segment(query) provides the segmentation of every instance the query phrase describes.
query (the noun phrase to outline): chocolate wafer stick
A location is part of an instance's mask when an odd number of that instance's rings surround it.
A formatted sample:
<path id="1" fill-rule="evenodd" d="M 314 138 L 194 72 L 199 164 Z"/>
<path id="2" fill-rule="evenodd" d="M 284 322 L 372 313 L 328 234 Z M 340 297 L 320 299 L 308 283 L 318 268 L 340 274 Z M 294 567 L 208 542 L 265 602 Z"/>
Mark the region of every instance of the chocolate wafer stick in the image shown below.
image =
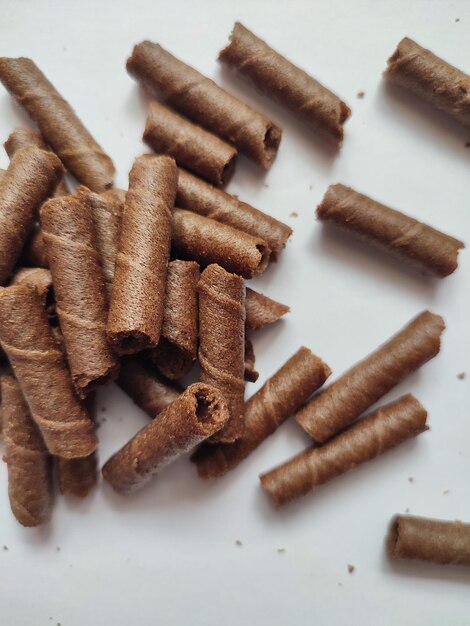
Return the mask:
<path id="1" fill-rule="evenodd" d="M 297 421 L 308 434 L 317 442 L 324 442 L 351 423 L 373 404 L 405 378 L 439 353 L 440 347 L 440 338 L 445 326 L 443 318 L 425 310 L 388 341 L 345 373 L 319 395 L 315 397 L 295 415 Z"/>
<path id="2" fill-rule="evenodd" d="M 168 157 L 144 155 L 136 159 L 129 175 L 129 186 L 123 211 L 121 237 L 116 261 L 111 303 L 108 320 L 108 338 L 118 354 L 134 353 L 158 345 L 163 318 L 166 277 L 170 251 L 172 216 L 171 212 L 176 194 L 177 170 L 174 160 Z"/>
<path id="3" fill-rule="evenodd" d="M 317 207 L 317 216 L 320 220 L 331 222 L 337 226 L 398 258 L 411 262 L 428 272 L 442 278 L 454 272 L 457 267 L 458 250 L 465 246 L 462 242 L 408 216 L 375 201 L 340 184 L 329 186 L 321 204 Z"/>
<path id="4" fill-rule="evenodd" d="M 49 324 L 54 327 L 58 326 L 57 314 L 51 273 L 49 270 L 41 268 L 20 268 L 13 276 L 11 280 L 11 285 L 26 285 L 35 288 L 45 304 Z"/>
<path id="5" fill-rule="evenodd" d="M 120 450 L 109 459 L 102 469 L 104 478 L 117 491 L 124 494 L 140 488 L 161 469 L 183 454 L 190 451 L 197 445 L 221 429 L 227 421 L 229 416 L 228 409 L 221 393 L 212 386 L 197 382 L 189 387 L 155 419 L 142 429 Z"/>
<path id="6" fill-rule="evenodd" d="M 244 362 L 244 380 L 248 382 L 256 382 L 259 377 L 259 373 L 255 367 L 256 358 L 252 341 L 245 335 Z"/>
<path id="7" fill-rule="evenodd" d="M 318 357 L 305 347 L 301 347 L 245 404 L 245 428 L 241 438 L 230 444 L 202 445 L 191 458 L 196 465 L 200 478 L 209 479 L 220 477 L 235 467 L 252 452 L 266 439 L 291 415 L 304 403 L 313 392 L 320 388 L 331 373 L 330 368 Z"/>
<path id="8" fill-rule="evenodd" d="M 316 487 L 382 454 L 407 440 L 420 434 L 428 429 L 426 424 L 427 412 L 412 395 L 406 395 L 394 402 L 380 408 L 355 424 L 321 447 L 314 447 L 297 455 L 290 460 L 271 471 L 260 476 L 262 487 L 272 498 L 276 505 L 280 506 L 296 498 L 304 495 Z"/>
<path id="9" fill-rule="evenodd" d="M 177 164 L 190 170 L 196 174 L 218 186 L 227 185 L 235 170 L 237 151 L 234 147 L 226 143 L 219 138 L 172 111 L 157 101 L 152 101 L 149 106 L 149 111 L 143 136 L 143 140 L 156 152 L 166 154 L 174 158 Z"/>
<path id="10" fill-rule="evenodd" d="M 2 375 L 1 382 L 2 407 L 3 411 L 5 452 L 4 459 L 7 463 L 8 475 L 8 492 L 11 510 L 18 522 L 24 526 L 32 527 L 47 523 L 51 514 L 53 494 L 52 471 L 52 458 L 48 452 L 38 428 L 32 419 L 20 387 L 14 375 Z"/>
<path id="11" fill-rule="evenodd" d="M 33 227 L 32 232 L 24 247 L 18 263 L 22 266 L 37 268 L 43 268 L 48 269 L 49 267 L 46 250 L 42 235 L 42 231 L 39 223 L 35 223 Z"/>
<path id="12" fill-rule="evenodd" d="M 74 386 L 79 396 L 84 397 L 97 387 L 108 383 L 116 378 L 119 364 L 107 341 L 106 329 L 107 307 L 104 278 L 96 245 L 93 216 L 90 205 L 79 201 L 73 196 L 51 199 L 41 207 L 41 223 L 54 285 L 56 306 Z"/>
<path id="13" fill-rule="evenodd" d="M 264 272 L 269 262 L 270 251 L 266 243 L 262 239 L 254 237 L 225 224 L 182 209 L 174 209 L 172 223 L 172 246 L 178 255 L 196 261 L 203 266 L 215 263 L 220 265 L 230 272 L 236 273 L 246 278 L 251 278 Z"/>
<path id="14" fill-rule="evenodd" d="M 419 517 L 397 515 L 392 521 L 387 541 L 387 551 L 390 559 L 414 559 L 433 562 L 446 565 L 450 564 L 470 566 L 470 524 L 465 524 L 460 521 L 444 521 Z"/>
<path id="15" fill-rule="evenodd" d="M 37 124 L 44 138 L 72 174 L 81 182 L 94 191 L 102 191 L 112 186 L 115 170 L 111 160 L 96 142 L 69 105 L 30 58 L 10 58 L 2 57 L 0 61 L 0 80 L 13 97 L 24 107 L 29 115 Z"/>
<path id="16" fill-rule="evenodd" d="M 332 92 L 312 77 L 274 50 L 240 23 L 236 22 L 230 37 L 229 44 L 219 53 L 219 60 L 227 64 L 253 83 L 258 90 L 288 109 L 315 130 L 341 146 L 343 138 L 343 125 L 352 113 L 349 107 Z"/>
<path id="17" fill-rule="evenodd" d="M 164 376 L 170 380 L 176 380 L 188 374 L 196 360 L 198 340 L 198 314 L 197 285 L 199 278 L 199 267 L 197 263 L 174 260 L 169 263 L 168 268 L 164 313 L 160 340 L 158 346 L 150 353 L 150 357 Z"/>
<path id="18" fill-rule="evenodd" d="M 279 254 L 285 246 L 293 230 L 285 224 L 220 189 L 219 189 L 192 175 L 181 168 L 179 172 L 176 205 L 183 208 L 228 225 L 256 237 L 263 239 L 271 250 L 271 260 L 276 260 Z"/>
<path id="19" fill-rule="evenodd" d="M 468 128 L 470 128 L 470 76 L 441 59 L 406 36 L 398 45 L 397 49 L 388 61 L 388 66 L 384 74 L 386 78 L 408 90 L 450 116 Z"/>
<path id="20" fill-rule="evenodd" d="M 72 382 L 62 353 L 58 347 L 48 323 L 44 306 L 40 296 L 34 288 L 21 285 L 17 285 L 0 289 L 0 342 L 10 361 L 29 407 L 32 417 L 38 425 L 50 454 L 67 458 L 76 458 L 89 455 L 95 450 L 97 442 L 92 421 L 74 393 Z"/>
<path id="21" fill-rule="evenodd" d="M 144 41 L 134 47 L 132 55 L 127 62 L 127 70 L 160 100 L 232 144 L 242 152 L 264 168 L 268 169 L 275 157 L 280 143 L 282 131 L 268 118 L 224 90 L 196 70 L 177 59 L 160 46 L 149 41 Z"/>
<path id="22" fill-rule="evenodd" d="M 13 156 L 7 171 L 0 183 L 0 284 L 5 284 L 10 275 L 33 228 L 39 207 L 46 198 L 51 194 L 64 170 L 58 158 L 53 154 L 32 146 L 20 150 Z"/>
<path id="23" fill-rule="evenodd" d="M 76 459 L 69 459 L 57 458 L 57 471 L 59 490 L 62 495 L 70 495 L 82 498 L 86 497 L 97 484 L 97 461 L 96 454 L 85 457 Z"/>
<path id="24" fill-rule="evenodd" d="M 248 287 L 246 289 L 246 299 L 245 303 L 246 313 L 246 328 L 252 330 L 256 330 L 261 328 L 266 325 L 274 323 L 291 310 L 289 307 L 273 300 L 264 295 L 257 292 Z"/>

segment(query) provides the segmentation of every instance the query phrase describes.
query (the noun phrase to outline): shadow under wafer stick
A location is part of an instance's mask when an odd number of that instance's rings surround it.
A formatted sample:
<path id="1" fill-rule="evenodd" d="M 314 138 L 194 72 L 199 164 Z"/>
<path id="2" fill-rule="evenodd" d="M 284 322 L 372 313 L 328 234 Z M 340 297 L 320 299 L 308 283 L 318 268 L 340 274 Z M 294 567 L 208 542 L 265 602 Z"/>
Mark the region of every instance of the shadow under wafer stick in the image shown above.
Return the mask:
<path id="1" fill-rule="evenodd" d="M 176 58 L 157 44 L 145 40 L 134 47 L 131 57 L 127 60 L 127 71 L 160 100 L 232 144 L 240 151 L 267 170 L 276 156 L 281 139 L 282 131 L 267 117 L 224 90 L 211 80 Z"/>
<path id="2" fill-rule="evenodd" d="M 305 347 L 301 347 L 245 404 L 245 430 L 238 440 L 230 444 L 202 445 L 194 454 L 191 459 L 196 465 L 199 476 L 204 479 L 212 479 L 222 476 L 246 458 L 307 400 L 309 396 L 322 386 L 332 371 L 327 364 Z"/>
<path id="3" fill-rule="evenodd" d="M 445 521 L 412 516 L 397 515 L 392 521 L 387 540 L 387 552 L 390 559 L 414 559 L 446 565 L 461 565 L 470 566 L 470 524 L 465 524 L 460 521 Z"/>
<path id="4" fill-rule="evenodd" d="M 263 239 L 271 250 L 270 260 L 275 261 L 287 242 L 293 231 L 290 227 L 269 215 L 240 200 L 235 196 L 213 186 L 180 168 L 179 173 L 176 201 L 176 205 L 183 208 L 228 225 L 255 237 Z"/>
<path id="5" fill-rule="evenodd" d="M 351 115 L 351 110 L 342 100 L 316 80 L 270 47 L 240 23 L 236 22 L 230 36 L 229 44 L 220 53 L 218 58 L 254 84 L 259 91 L 285 107 L 319 133 L 340 146 L 343 139 L 343 125 Z"/>
<path id="6" fill-rule="evenodd" d="M 119 362 L 107 341 L 106 329 L 107 305 L 104 278 L 97 249 L 92 210 L 89 205 L 72 196 L 51 199 L 43 205 L 40 212 L 42 229 L 54 285 L 57 312 L 63 336 L 73 383 L 79 397 L 83 398 L 95 388 L 108 383 L 117 377 Z"/>
<path id="7" fill-rule="evenodd" d="M 197 356 L 198 338 L 198 308 L 197 285 L 200 276 L 198 263 L 191 261 L 174 260 L 169 263 L 168 267 L 164 313 L 160 340 L 158 346 L 150 352 L 149 356 L 164 376 L 170 380 L 177 380 L 188 374 L 192 368 Z"/>
<path id="8" fill-rule="evenodd" d="M 57 344 L 49 325 L 41 298 L 35 289 L 27 286 L 17 285 L 0 289 L 0 342 L 10 361 L 29 407 L 32 417 L 40 429 L 48 450 L 52 454 L 66 458 L 76 458 L 89 455 L 96 449 L 97 441 L 92 421 L 75 394 L 69 372 L 63 355 Z"/>
<path id="9" fill-rule="evenodd" d="M 2 57 L 0 61 L 0 80 L 13 97 L 23 106 L 29 115 L 37 124 L 44 138 L 72 174 L 81 182 L 94 191 L 100 192 L 112 186 L 115 173 L 114 165 L 84 126 L 70 105 L 58 92 L 32 60 L 28 58 L 10 58 Z"/>
<path id="10" fill-rule="evenodd" d="M 35 223 L 33 227 L 32 232 L 24 247 L 19 260 L 19 264 L 23 266 L 48 269 L 49 267 L 44 241 L 42 235 L 42 231 L 39 223 Z"/>
<path id="11" fill-rule="evenodd" d="M 464 243 L 408 216 L 371 199 L 341 184 L 330 185 L 317 211 L 317 216 L 321 221 L 331 222 L 342 229 L 398 258 L 409 262 L 432 274 L 442 278 L 456 271 L 459 250 L 464 247 Z"/>
<path id="12" fill-rule="evenodd" d="M 408 394 L 387 405 L 383 406 L 351 426 L 336 437 L 320 447 L 314 447 L 299 454 L 271 471 L 260 476 L 261 486 L 271 497 L 277 507 L 299 497 L 305 495 L 316 487 L 369 461 L 409 439 L 429 430 L 426 424 L 427 412 L 413 395 Z"/>
<path id="13" fill-rule="evenodd" d="M 242 435 L 244 428 L 244 400 L 245 384 L 244 379 L 245 357 L 245 285 L 243 279 L 239 276 L 228 272 L 218 265 L 212 264 L 203 271 L 198 285 L 199 305 L 199 346 L 200 380 L 217 388 L 221 391 L 227 403 L 230 414 L 230 419 L 224 428 L 215 434 L 211 441 L 233 442 Z"/>
<path id="14" fill-rule="evenodd" d="M 189 452 L 197 445 L 220 430 L 229 419 L 229 412 L 221 392 L 210 385 L 197 383 L 190 386 L 155 419 L 142 429 L 124 446 L 107 461 L 102 470 L 105 480 L 118 492 L 124 494 L 132 492 L 141 487 L 161 469 L 183 454 Z"/>
<path id="15" fill-rule="evenodd" d="M 259 373 L 255 367 L 256 358 L 252 341 L 247 337 L 245 335 L 244 362 L 244 380 L 248 382 L 256 382 L 259 377 Z"/>
<path id="16" fill-rule="evenodd" d="M 410 91 L 439 110 L 449 115 L 466 127 L 470 129 L 470 76 L 441 59 L 406 36 L 400 42 L 394 53 L 388 60 L 388 66 L 384 73 L 385 78 L 398 85 Z"/>
<path id="17" fill-rule="evenodd" d="M 3 374 L 1 380 L 1 388 L 4 428 L 5 460 L 7 464 L 8 474 L 8 492 L 11 509 L 18 522 L 24 526 L 31 527 L 37 526 L 48 522 L 51 514 L 53 495 L 52 466 L 52 458 L 47 449 L 40 433 L 32 418 L 18 382 L 12 374 L 8 375 Z"/>
<path id="18" fill-rule="evenodd" d="M 174 158 L 177 164 L 188 169 L 196 174 L 218 186 L 224 186 L 229 182 L 235 170 L 237 151 L 234 147 L 226 143 L 218 137 L 212 134 L 169 109 L 157 101 L 152 101 L 149 106 L 149 111 L 143 136 L 143 140 L 157 153 L 166 154 Z"/>
<path id="19" fill-rule="evenodd" d="M 4 284 L 10 276 L 34 225 L 39 207 L 46 198 L 50 196 L 64 170 L 58 158 L 52 152 L 47 152 L 32 146 L 20 150 L 15 153 L 3 178 L 0 183 L 0 284 Z"/>
<path id="20" fill-rule="evenodd" d="M 251 289 L 252 288 L 246 287 L 246 299 L 245 303 L 246 313 L 246 328 L 250 330 L 258 330 L 264 326 L 275 322 L 291 310 L 289 307 Z"/>
<path id="21" fill-rule="evenodd" d="M 265 241 L 222 223 L 186 210 L 176 208 L 173 212 L 171 238 L 173 248 L 179 256 L 197 261 L 201 265 L 218 264 L 228 271 L 242 276 L 248 279 L 264 272 L 269 262 L 270 251 Z"/>
<path id="22" fill-rule="evenodd" d="M 415 318 L 384 344 L 350 369 L 312 400 L 296 414 L 295 418 L 304 430 L 317 442 L 324 442 L 350 424 L 384 395 L 405 378 L 439 353 L 441 335 L 445 328 L 444 320 L 440 316 L 425 310 Z"/>
<path id="23" fill-rule="evenodd" d="M 136 159 L 129 174 L 129 186 L 123 211 L 121 235 L 116 261 L 111 303 L 107 328 L 108 338 L 117 354 L 136 353 L 148 348 L 156 347 L 160 338 L 164 307 L 165 289 L 171 242 L 172 210 L 176 193 L 177 169 L 174 160 L 166 156 L 144 155 Z"/>

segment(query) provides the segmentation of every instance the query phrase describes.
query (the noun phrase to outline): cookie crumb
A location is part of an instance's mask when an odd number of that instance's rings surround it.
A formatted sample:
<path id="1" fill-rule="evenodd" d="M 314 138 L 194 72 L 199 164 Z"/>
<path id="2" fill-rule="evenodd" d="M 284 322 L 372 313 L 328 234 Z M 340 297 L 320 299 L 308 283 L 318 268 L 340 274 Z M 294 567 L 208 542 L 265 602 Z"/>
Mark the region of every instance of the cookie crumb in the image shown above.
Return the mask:
<path id="1" fill-rule="evenodd" d="M 460 380 L 464 380 L 466 377 L 466 373 L 464 372 L 459 372 L 461 373 L 457 374 L 457 378 Z"/>
<path id="2" fill-rule="evenodd" d="M 293 217 L 294 218 L 298 217 L 298 213 L 295 211 L 294 211 L 290 213 L 289 217 Z"/>
<path id="3" fill-rule="evenodd" d="M 8 546 L 4 545 L 3 544 L 3 549 L 4 551 L 8 551 Z"/>
<path id="4" fill-rule="evenodd" d="M 338 582 L 338 587 L 342 587 L 344 585 L 340 582 Z"/>
<path id="5" fill-rule="evenodd" d="M 348 564 L 347 569 L 348 569 L 348 573 L 350 574 L 354 573 L 355 569 L 355 566 L 351 564 Z"/>
<path id="6" fill-rule="evenodd" d="M 240 546 L 244 545 L 242 543 L 242 541 L 238 540 L 237 540 L 235 541 L 235 545 Z"/>
<path id="7" fill-rule="evenodd" d="M 61 549 L 58 545 L 56 548 L 56 552 L 57 550 L 58 552 L 62 550 Z"/>
<path id="8" fill-rule="evenodd" d="M 455 22 L 458 23 L 456 22 L 460 22 L 460 18 L 455 18 Z"/>
<path id="9" fill-rule="evenodd" d="M 409 483 L 414 483 L 414 477 L 409 477 L 408 480 Z"/>
<path id="10" fill-rule="evenodd" d="M 313 190 L 313 185 L 310 185 L 309 188 L 310 191 Z"/>
<path id="11" fill-rule="evenodd" d="M 357 98 L 359 99 L 363 99 L 365 95 L 365 92 L 363 91 L 359 91 L 357 94 Z"/>
<path id="12" fill-rule="evenodd" d="M 443 495 L 448 495 L 450 493 L 450 489 L 446 489 L 448 490 L 443 491 Z"/>
<path id="13" fill-rule="evenodd" d="M 405 513 L 410 513 L 410 508 L 406 508 L 405 511 Z"/>
<path id="14" fill-rule="evenodd" d="M 277 551 L 280 555 L 281 554 L 285 553 L 285 549 L 283 548 L 278 548 Z"/>

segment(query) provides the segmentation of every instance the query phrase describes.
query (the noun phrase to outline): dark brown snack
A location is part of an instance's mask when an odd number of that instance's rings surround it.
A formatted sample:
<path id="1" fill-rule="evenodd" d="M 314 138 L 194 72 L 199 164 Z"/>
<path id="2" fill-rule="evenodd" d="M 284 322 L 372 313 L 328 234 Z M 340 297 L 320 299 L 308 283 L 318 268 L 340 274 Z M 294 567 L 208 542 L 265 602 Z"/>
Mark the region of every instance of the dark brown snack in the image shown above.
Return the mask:
<path id="1" fill-rule="evenodd" d="M 198 309 L 197 286 L 199 278 L 199 265 L 191 261 L 174 260 L 169 263 L 167 277 L 165 303 L 161 336 L 158 346 L 150 353 L 150 357 L 163 375 L 170 380 L 177 380 L 189 373 L 197 357 L 198 335 Z"/>
<path id="2" fill-rule="evenodd" d="M 273 470 L 260 476 L 262 487 L 272 498 L 276 506 L 280 506 L 296 498 L 304 495 L 316 487 L 382 454 L 407 440 L 420 434 L 428 429 L 426 424 L 427 412 L 412 395 L 406 395 L 394 402 L 380 408 L 355 424 L 321 447 L 314 447 L 299 454 Z"/>
<path id="3" fill-rule="evenodd" d="M 262 239 L 254 237 L 225 224 L 182 209 L 174 209 L 172 223 L 172 246 L 178 255 L 196 261 L 203 266 L 216 263 L 229 271 L 249 279 L 264 272 L 269 262 L 270 251 L 267 245 Z"/>
<path id="4" fill-rule="evenodd" d="M 64 357 L 57 344 L 47 320 L 46 313 L 41 297 L 34 288 L 21 285 L 17 285 L 0 289 L 0 342 L 9 359 L 29 407 L 32 417 L 38 425 L 50 454 L 67 458 L 76 458 L 90 455 L 95 450 L 97 442 L 92 421 L 74 393 L 73 387 Z"/>
<path id="5" fill-rule="evenodd" d="M 64 341 L 73 383 L 78 395 L 83 398 L 95 388 L 108 383 L 117 377 L 119 362 L 108 343 L 106 331 L 107 306 L 104 279 L 97 248 L 93 216 L 91 206 L 70 195 L 65 197 L 51 199 L 43 205 L 40 212 L 42 229 L 54 285 L 57 312 Z"/>
<path id="6" fill-rule="evenodd" d="M 191 458 L 196 465 L 200 478 L 209 479 L 220 477 L 235 467 L 252 452 L 307 400 L 310 395 L 322 386 L 331 372 L 330 368 L 318 357 L 305 347 L 301 347 L 245 404 L 245 429 L 242 436 L 232 444 L 202 445 Z"/>
<path id="7" fill-rule="evenodd" d="M 33 227 L 32 232 L 24 247 L 18 263 L 23 266 L 48 269 L 49 267 L 46 250 L 42 235 L 42 231 L 39 223 L 35 223 Z"/>
<path id="8" fill-rule="evenodd" d="M 266 325 L 274 323 L 287 313 L 290 312 L 290 308 L 287 306 L 271 299 L 266 296 L 255 291 L 248 287 L 246 289 L 246 299 L 245 303 L 246 311 L 246 328 L 252 330 L 257 330 Z"/>
<path id="9" fill-rule="evenodd" d="M 460 521 L 446 521 L 410 516 L 397 515 L 392 521 L 387 540 L 387 548 L 388 556 L 392 559 L 415 559 L 443 564 L 463 565 L 470 566 L 470 524 L 465 524 Z"/>
<path id="10" fill-rule="evenodd" d="M 304 430 L 317 442 L 324 442 L 351 423 L 384 395 L 405 378 L 439 353 L 441 335 L 445 327 L 442 317 L 425 310 L 395 335 L 375 351 L 355 365 L 300 410 L 295 417 Z"/>
<path id="11" fill-rule="evenodd" d="M 266 242 L 271 251 L 271 260 L 276 260 L 279 254 L 285 246 L 293 230 L 288 226 L 265 213 L 240 200 L 235 196 L 229 194 L 192 175 L 181 168 L 179 172 L 176 205 L 183 208 L 228 225 L 255 237 L 260 238 Z"/>
<path id="12" fill-rule="evenodd" d="M 408 37 L 402 39 L 393 55 L 388 61 L 388 66 L 385 72 L 386 78 L 410 91 L 431 104 L 436 108 L 446 113 L 468 128 L 470 128 L 470 76 L 439 58 L 430 51 L 423 48 Z"/>
<path id="13" fill-rule="evenodd" d="M 72 174 L 81 182 L 94 191 L 102 191 L 112 186 L 115 170 L 111 160 L 96 142 L 69 105 L 30 58 L 10 58 L 2 57 L 0 61 L 0 80 L 13 97 L 24 107 L 30 116 L 37 124 L 44 138 Z"/>
<path id="14" fill-rule="evenodd" d="M 244 375 L 245 329 L 245 287 L 243 279 L 235 274 L 231 274 L 218 265 L 212 264 L 203 271 L 198 285 L 199 303 L 199 345 L 200 381 L 220 389 L 227 403 L 231 417 L 226 426 L 213 437 L 211 441 L 233 442 L 243 434 L 244 426 L 244 394 L 245 388 Z"/>
<path id="15" fill-rule="evenodd" d="M 69 459 L 57 458 L 57 471 L 59 490 L 62 495 L 70 495 L 82 498 L 86 497 L 97 484 L 97 458 L 95 452 L 91 455 L 86 457 L 75 459 Z"/>
<path id="16" fill-rule="evenodd" d="M 240 23 L 236 22 L 230 37 L 229 45 L 219 53 L 219 60 L 227 64 L 253 83 L 258 90 L 285 107 L 315 130 L 341 146 L 343 138 L 343 125 L 352 113 L 349 107 L 332 92 L 312 77 L 274 50 Z"/>
<path id="17" fill-rule="evenodd" d="M 27 405 L 22 393 L 20 386 L 14 376 L 10 374 L 1 376 L 1 387 L 4 433 L 5 454 L 4 459 L 7 464 L 8 474 L 8 492 L 11 509 L 18 522 L 24 526 L 31 527 L 37 526 L 48 522 L 52 508 L 53 491 L 52 474 L 52 458 L 48 452 L 38 428 L 32 419 Z"/>
<path id="18" fill-rule="evenodd" d="M 127 70 L 160 100 L 232 144 L 265 169 L 269 168 L 277 153 L 282 133 L 281 129 L 265 116 L 237 98 L 228 93 L 196 70 L 177 59 L 160 46 L 149 41 L 144 41 L 134 47 L 132 55 L 127 62 Z"/>
<path id="19" fill-rule="evenodd" d="M 442 278 L 454 272 L 457 267 L 458 250 L 465 246 L 462 242 L 408 216 L 375 201 L 340 184 L 330 186 L 317 210 L 317 216 L 320 220 L 331 222 L 335 225 L 400 259 L 408 261 L 430 273 Z"/>
<path id="20" fill-rule="evenodd" d="M 105 479 L 116 491 L 125 494 L 140 488 L 162 468 L 175 460 L 181 455 L 190 451 L 197 445 L 220 430 L 229 418 L 228 408 L 221 393 L 212 386 L 201 383 L 197 383 L 190 386 L 155 419 L 142 429 L 122 448 L 110 458 L 104 466 L 102 472 Z"/>
<path id="21" fill-rule="evenodd" d="M 245 337 L 244 362 L 244 380 L 248 382 L 256 382 L 259 377 L 259 373 L 255 367 L 256 358 L 252 341 L 246 336 Z"/>
<path id="22" fill-rule="evenodd" d="M 166 154 L 174 158 L 177 164 L 188 169 L 196 174 L 218 186 L 227 185 L 235 170 L 237 151 L 234 147 L 226 143 L 219 138 L 174 112 L 157 101 L 152 101 L 149 106 L 149 111 L 143 136 L 143 140 L 157 153 Z"/>
<path id="23" fill-rule="evenodd" d="M 33 228 L 39 207 L 46 198 L 50 196 L 63 172 L 63 168 L 59 160 L 53 153 L 44 151 L 33 146 L 18 151 L 11 160 L 7 171 L 0 183 L 0 284 L 5 284 L 11 273 Z"/>
<path id="24" fill-rule="evenodd" d="M 145 349 L 155 347 L 159 341 L 163 317 L 166 280 L 170 249 L 173 206 L 176 192 L 177 170 L 174 160 L 168 157 L 144 155 L 136 159 L 129 175 L 129 186 L 123 212 L 121 237 L 116 261 L 111 303 L 108 320 L 108 338 L 118 354 L 136 353 Z"/>
<path id="25" fill-rule="evenodd" d="M 136 405 L 144 411 L 153 419 L 182 394 L 183 389 L 164 379 L 141 357 L 126 357 L 122 359 L 120 374 L 116 382 L 123 391 L 129 395 Z"/>

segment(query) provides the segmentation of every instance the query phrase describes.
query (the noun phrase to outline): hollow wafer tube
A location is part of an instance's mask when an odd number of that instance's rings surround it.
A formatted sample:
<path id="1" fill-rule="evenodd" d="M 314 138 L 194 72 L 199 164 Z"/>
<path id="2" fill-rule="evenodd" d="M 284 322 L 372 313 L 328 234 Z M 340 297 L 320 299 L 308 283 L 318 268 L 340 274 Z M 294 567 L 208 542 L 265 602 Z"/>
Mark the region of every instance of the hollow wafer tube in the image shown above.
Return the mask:
<path id="1" fill-rule="evenodd" d="M 274 323 L 290 311 L 289 307 L 251 289 L 252 288 L 246 287 L 246 299 L 245 303 L 246 311 L 246 328 L 252 330 L 256 330 L 261 328 L 266 325 Z"/>

